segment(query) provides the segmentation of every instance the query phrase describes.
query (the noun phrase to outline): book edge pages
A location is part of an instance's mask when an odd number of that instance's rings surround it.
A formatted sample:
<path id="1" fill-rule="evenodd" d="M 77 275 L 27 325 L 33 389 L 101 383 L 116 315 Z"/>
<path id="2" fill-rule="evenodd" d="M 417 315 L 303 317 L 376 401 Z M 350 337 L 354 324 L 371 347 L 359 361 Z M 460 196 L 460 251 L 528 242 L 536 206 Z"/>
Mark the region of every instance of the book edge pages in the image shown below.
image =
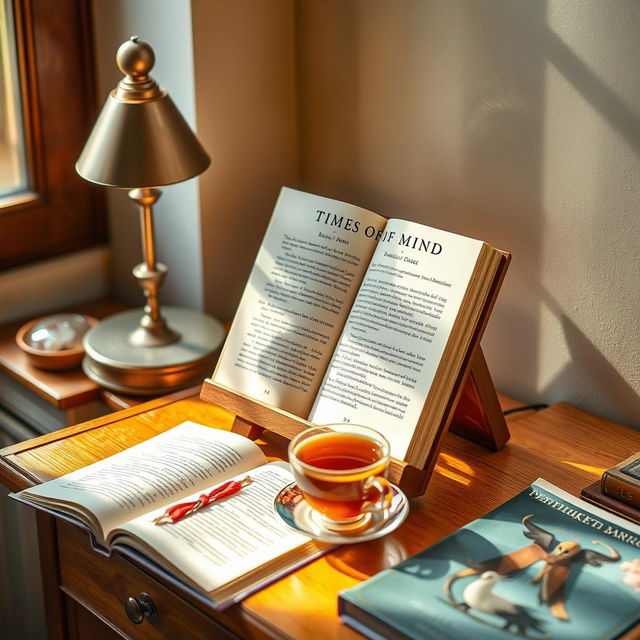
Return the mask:
<path id="1" fill-rule="evenodd" d="M 465 358 L 471 353 L 475 330 L 482 322 L 486 299 L 490 294 L 492 285 L 501 263 L 501 252 L 484 242 L 483 247 L 478 259 L 479 264 L 483 258 L 483 253 L 489 258 L 493 258 L 483 271 L 491 268 L 494 277 L 490 279 L 479 275 L 477 280 L 483 286 L 473 287 L 473 276 L 467 286 L 460 309 L 472 307 L 473 311 L 469 317 L 462 317 L 459 313 L 455 321 L 434 378 L 434 383 L 428 393 L 411 441 L 404 459 L 408 463 L 419 468 L 424 468 L 432 453 L 432 449 L 439 433 L 445 425 L 445 412 L 458 377 L 463 371 Z M 452 339 L 455 333 L 459 333 L 458 339 Z M 464 322 L 467 326 L 460 328 Z"/>

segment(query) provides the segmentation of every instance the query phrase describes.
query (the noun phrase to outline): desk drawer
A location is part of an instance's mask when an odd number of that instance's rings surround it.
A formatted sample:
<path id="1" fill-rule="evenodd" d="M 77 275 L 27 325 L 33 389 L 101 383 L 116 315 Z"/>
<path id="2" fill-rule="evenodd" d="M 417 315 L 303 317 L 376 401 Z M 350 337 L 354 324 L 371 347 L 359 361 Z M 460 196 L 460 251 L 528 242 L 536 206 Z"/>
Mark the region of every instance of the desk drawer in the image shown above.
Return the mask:
<path id="1" fill-rule="evenodd" d="M 92 550 L 87 535 L 75 526 L 58 521 L 58 538 L 60 577 L 61 587 L 66 594 L 121 633 L 133 638 L 144 640 L 177 639 L 237 640 L 237 636 L 217 622 L 202 613 L 175 594 L 129 563 L 118 557 L 107 558 Z M 139 625 L 131 622 L 125 611 L 124 604 L 130 596 L 138 599 L 141 593 L 149 594 L 155 606 L 156 614 L 154 623 L 145 618 Z"/>

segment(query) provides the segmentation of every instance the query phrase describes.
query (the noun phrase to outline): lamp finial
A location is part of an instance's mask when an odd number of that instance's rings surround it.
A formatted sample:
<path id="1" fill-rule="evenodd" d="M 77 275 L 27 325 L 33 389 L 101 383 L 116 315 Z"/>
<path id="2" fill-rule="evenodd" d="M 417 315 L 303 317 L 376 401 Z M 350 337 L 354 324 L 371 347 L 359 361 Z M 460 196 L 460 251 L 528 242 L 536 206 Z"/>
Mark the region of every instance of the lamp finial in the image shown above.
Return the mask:
<path id="1" fill-rule="evenodd" d="M 136 35 L 131 37 L 120 46 L 117 52 L 116 57 L 117 66 L 124 74 L 130 76 L 131 80 L 142 81 L 147 79 L 149 73 L 155 62 L 155 55 L 151 46 L 139 38 L 141 37 Z"/>
<path id="2" fill-rule="evenodd" d="M 121 44 L 116 54 L 116 62 L 119 69 L 126 76 L 119 82 L 116 94 L 117 98 L 125 101 L 142 102 L 158 99 L 163 93 L 149 74 L 155 63 L 155 55 L 152 47 L 138 36 L 134 35 Z"/>

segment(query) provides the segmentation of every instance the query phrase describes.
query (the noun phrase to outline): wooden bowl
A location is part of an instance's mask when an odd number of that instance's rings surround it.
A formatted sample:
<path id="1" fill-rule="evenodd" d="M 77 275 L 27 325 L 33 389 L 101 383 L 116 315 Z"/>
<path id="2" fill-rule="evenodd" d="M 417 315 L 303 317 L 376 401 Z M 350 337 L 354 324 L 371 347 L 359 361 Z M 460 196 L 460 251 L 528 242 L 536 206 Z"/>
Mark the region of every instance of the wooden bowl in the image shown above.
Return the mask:
<path id="1" fill-rule="evenodd" d="M 68 349 L 58 350 L 45 350 L 34 347 L 27 343 L 27 338 L 34 326 L 50 316 L 41 317 L 29 322 L 21 327 L 16 334 L 15 340 L 17 345 L 27 356 L 29 363 L 34 366 L 46 370 L 59 371 L 71 369 L 80 366 L 84 354 L 84 350 L 82 346 Z M 82 314 L 71 314 L 74 315 L 80 315 L 85 318 L 91 328 L 99 322 L 96 318 Z"/>

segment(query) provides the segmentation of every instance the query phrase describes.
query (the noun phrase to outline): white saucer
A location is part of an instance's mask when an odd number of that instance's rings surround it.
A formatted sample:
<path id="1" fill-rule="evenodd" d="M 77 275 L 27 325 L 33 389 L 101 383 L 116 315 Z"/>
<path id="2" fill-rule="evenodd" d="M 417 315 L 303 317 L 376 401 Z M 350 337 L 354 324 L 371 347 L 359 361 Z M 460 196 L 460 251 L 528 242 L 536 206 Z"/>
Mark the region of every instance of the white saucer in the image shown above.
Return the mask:
<path id="1" fill-rule="evenodd" d="M 386 513 L 382 512 L 373 513 L 369 525 L 359 533 L 354 533 L 350 535 L 343 535 L 326 529 L 317 513 L 311 508 L 302 495 L 295 481 L 283 488 L 276 497 L 274 503 L 275 510 L 288 526 L 298 532 L 318 540 L 331 543 L 352 543 L 372 540 L 383 536 L 393 531 L 403 523 L 409 513 L 409 502 L 403 492 L 396 486 L 392 484 L 393 496 L 390 509 Z"/>

